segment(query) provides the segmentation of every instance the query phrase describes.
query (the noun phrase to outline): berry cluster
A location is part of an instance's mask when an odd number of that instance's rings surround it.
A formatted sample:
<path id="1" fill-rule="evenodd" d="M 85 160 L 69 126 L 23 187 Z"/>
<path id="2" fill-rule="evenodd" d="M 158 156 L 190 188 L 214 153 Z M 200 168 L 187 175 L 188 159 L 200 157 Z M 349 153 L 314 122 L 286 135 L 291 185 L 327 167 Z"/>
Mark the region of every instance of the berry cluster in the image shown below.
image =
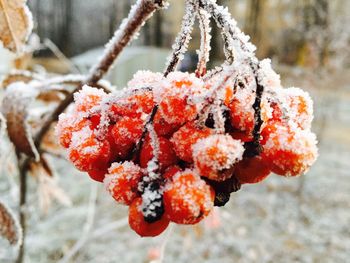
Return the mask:
<path id="1" fill-rule="evenodd" d="M 80 170 L 87 172 L 92 179 L 103 183 L 110 194 L 118 203 L 129 206 L 129 223 L 132 229 L 142 236 L 156 236 L 163 232 L 170 222 L 181 224 L 196 224 L 209 214 L 214 205 L 223 206 L 229 199 L 230 193 L 239 189 L 241 184 L 256 183 L 260 182 L 272 172 L 285 176 L 294 176 L 304 173 L 313 163 L 317 156 L 316 139 L 310 128 L 313 115 L 311 99 L 307 93 L 297 88 L 284 89 L 280 86 L 278 75 L 267 65 L 259 69 L 259 82 L 266 87 L 259 106 L 262 125 L 259 130 L 258 154 L 249 153 L 252 144 L 256 138 L 256 111 L 253 106 L 256 96 L 256 80 L 244 75 L 238 78 L 226 78 L 220 73 L 205 81 L 194 74 L 175 72 L 163 78 L 162 74 L 143 71 L 138 72 L 129 83 L 127 88 L 116 93 L 107 94 L 100 90 L 86 86 L 79 92 L 75 94 L 75 103 L 70 112 L 61 115 L 57 127 L 57 132 L 61 145 L 68 148 L 70 161 Z"/>

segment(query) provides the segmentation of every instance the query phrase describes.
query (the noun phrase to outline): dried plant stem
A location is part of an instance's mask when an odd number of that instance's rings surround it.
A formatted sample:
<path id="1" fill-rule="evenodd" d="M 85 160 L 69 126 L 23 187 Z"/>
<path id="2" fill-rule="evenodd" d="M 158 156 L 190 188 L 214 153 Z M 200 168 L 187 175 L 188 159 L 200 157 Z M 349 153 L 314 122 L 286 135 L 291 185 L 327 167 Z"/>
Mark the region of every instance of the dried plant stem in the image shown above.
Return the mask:
<path id="1" fill-rule="evenodd" d="M 19 220 L 22 230 L 22 239 L 19 248 L 18 255 L 15 263 L 19 263 L 23 262 L 24 258 L 25 247 L 25 243 L 24 241 L 26 233 L 26 210 L 25 208 L 27 196 L 27 172 L 29 167 L 30 159 L 28 158 L 24 159 L 20 157 L 20 153 L 17 153 L 18 164 L 19 170 L 20 192 L 19 209 Z"/>

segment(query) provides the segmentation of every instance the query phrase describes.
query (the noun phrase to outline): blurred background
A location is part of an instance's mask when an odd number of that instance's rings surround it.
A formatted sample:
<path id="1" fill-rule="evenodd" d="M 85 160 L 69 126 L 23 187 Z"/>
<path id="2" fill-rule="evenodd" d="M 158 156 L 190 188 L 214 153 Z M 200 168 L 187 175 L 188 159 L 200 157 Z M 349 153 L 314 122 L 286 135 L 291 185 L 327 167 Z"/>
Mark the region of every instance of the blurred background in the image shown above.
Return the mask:
<path id="1" fill-rule="evenodd" d="M 54 195 L 52 203 L 44 212 L 40 203 L 45 196 L 45 185 L 33 176 L 29 181 L 28 233 L 26 244 L 25 262 L 214 262 L 349 262 L 350 254 L 350 29 L 350 0 L 217 0 L 221 4 L 227 6 L 243 31 L 251 36 L 252 41 L 258 48 L 257 54 L 259 58 L 271 57 L 276 72 L 280 73 L 285 87 L 299 86 L 310 92 L 314 100 L 315 118 L 313 129 L 318 135 L 320 154 L 318 161 L 305 176 L 289 179 L 272 175 L 261 184 L 243 186 L 242 190 L 232 196 L 230 203 L 225 207 L 217 210 L 204 222 L 195 227 L 173 226 L 162 236 L 151 239 L 141 239 L 129 229 L 127 222 L 127 209 L 115 204 L 100 185 L 95 184 L 60 157 L 54 159 L 57 183 L 62 191 Z M 34 16 L 36 37 L 30 39 L 34 48 L 21 58 L 15 58 L 9 53 L 0 49 L 0 76 L 7 73 L 14 66 L 19 69 L 30 69 L 40 72 L 46 71 L 63 74 L 74 72 L 85 73 L 96 61 L 103 51 L 103 46 L 112 35 L 135 1 L 125 0 L 29 0 L 28 4 Z M 144 69 L 159 71 L 163 69 L 173 41 L 180 27 L 184 9 L 184 0 L 172 0 L 169 8 L 156 14 L 145 26 L 137 40 L 121 55 L 108 77 L 118 87 L 123 87 L 137 70 Z M 11 146 L 6 142 L 0 141 L 2 152 L 0 167 L 0 198 L 15 206 L 18 201 L 17 177 L 10 153 Z M 220 33 L 213 25 L 213 35 L 210 67 L 220 64 L 224 60 Z M 189 52 L 181 66 L 181 70 L 194 70 L 197 58 L 195 52 L 199 45 L 199 31 L 195 29 Z M 10 262 L 15 252 L 4 248 L 0 240 L 0 262 Z"/>

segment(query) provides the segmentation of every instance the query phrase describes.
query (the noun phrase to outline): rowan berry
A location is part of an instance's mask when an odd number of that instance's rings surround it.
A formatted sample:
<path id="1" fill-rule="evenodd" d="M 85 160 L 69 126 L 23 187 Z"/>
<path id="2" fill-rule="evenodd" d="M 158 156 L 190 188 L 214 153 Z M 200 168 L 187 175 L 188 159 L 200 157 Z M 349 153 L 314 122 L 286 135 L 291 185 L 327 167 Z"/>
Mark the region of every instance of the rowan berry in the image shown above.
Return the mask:
<path id="1" fill-rule="evenodd" d="M 110 194 L 118 203 L 126 205 L 130 205 L 134 199 L 138 196 L 138 185 L 142 177 L 142 172 L 140 167 L 132 162 L 127 161 L 122 163 L 113 163 L 109 169 L 107 174 L 105 175 L 104 184 L 107 190 Z"/>
<path id="2" fill-rule="evenodd" d="M 73 133 L 72 140 L 71 144 L 69 148 L 69 158 L 74 165 L 81 171 L 88 171 L 103 170 L 108 167 L 108 163 L 110 159 L 111 153 L 110 145 L 108 141 L 99 141 L 91 130 L 90 128 L 86 127 L 81 130 L 77 132 Z"/>
<path id="3" fill-rule="evenodd" d="M 158 160 L 160 168 L 160 171 L 163 171 L 168 167 L 177 163 L 177 157 L 174 150 L 173 151 L 173 146 L 171 142 L 167 139 L 163 137 L 158 137 L 159 146 L 158 151 Z M 148 164 L 148 163 L 154 156 L 153 152 L 154 150 L 150 138 L 148 137 L 145 141 L 140 153 L 140 165 L 142 168 L 146 168 Z"/>
<path id="4" fill-rule="evenodd" d="M 251 158 L 245 159 L 236 164 L 234 174 L 235 176 L 241 184 L 251 184 L 258 183 L 265 179 L 270 173 L 270 168 L 268 163 L 259 156 Z"/>
<path id="5" fill-rule="evenodd" d="M 133 118 L 125 117 L 116 123 L 113 127 L 111 131 L 113 137 L 116 148 L 116 153 L 121 159 L 125 159 L 131 153 L 132 149 L 141 137 L 143 132 L 144 124 L 143 120 L 137 118 Z"/>
<path id="6" fill-rule="evenodd" d="M 193 74 L 175 72 L 169 74 L 167 78 L 160 82 L 158 88 L 154 90 L 155 99 L 159 106 L 159 111 L 163 119 L 170 124 L 183 124 L 196 118 L 198 114 L 199 105 L 198 100 L 202 99 L 205 90 L 203 82 Z"/>
<path id="7" fill-rule="evenodd" d="M 85 127 L 89 126 L 90 122 L 86 119 L 80 116 L 76 115 L 68 114 L 64 113 L 59 116 L 58 124 L 57 122 L 56 129 L 56 134 L 58 135 L 59 141 L 62 146 L 66 148 L 68 148 L 71 143 L 71 141 L 73 133 L 79 131 Z"/>
<path id="8" fill-rule="evenodd" d="M 195 167 L 198 171 L 200 175 L 208 178 L 212 180 L 223 181 L 227 179 L 232 176 L 232 173 L 225 173 L 225 171 L 232 169 L 235 163 L 243 159 L 244 148 L 242 142 L 234 139 L 229 135 L 215 134 L 217 135 L 211 135 L 203 139 L 197 141 L 197 143 L 193 145 L 193 155 Z"/>
<path id="9" fill-rule="evenodd" d="M 207 137 L 212 134 L 212 130 L 206 127 L 200 127 L 194 122 L 190 122 L 182 126 L 178 131 L 174 133 L 170 141 L 173 143 L 174 149 L 178 157 L 183 160 L 187 162 L 193 162 L 192 151 L 192 146 L 199 140 Z"/>
<path id="10" fill-rule="evenodd" d="M 270 124 L 264 129 L 268 129 L 268 132 L 264 131 L 265 136 L 262 156 L 265 161 L 271 163 L 271 170 L 275 173 L 286 176 L 296 176 L 305 173 L 315 161 L 317 157 L 317 149 L 316 145 L 317 143 L 316 136 L 309 131 L 305 131 L 295 127 L 275 122 Z"/>
<path id="11" fill-rule="evenodd" d="M 92 179 L 98 182 L 103 182 L 104 179 L 106 174 L 107 174 L 107 170 L 92 170 L 94 171 L 89 171 L 88 173 L 91 179 Z"/>
<path id="12" fill-rule="evenodd" d="M 75 93 L 74 96 L 75 104 L 75 110 L 78 112 L 87 112 L 91 110 L 95 106 L 99 105 L 103 98 L 107 96 L 107 95 L 103 90 L 95 88 L 85 85 L 80 91 Z"/>
<path id="13" fill-rule="evenodd" d="M 212 209 L 215 196 L 213 189 L 192 170 L 186 170 L 182 172 L 176 173 L 172 180 L 168 182 L 165 187 L 163 195 L 164 201 L 165 213 L 171 221 L 180 224 L 196 224 L 209 214 Z"/>
<path id="14" fill-rule="evenodd" d="M 168 226 L 170 221 L 163 215 L 161 219 L 155 222 L 151 223 L 146 222 L 144 218 L 144 216 L 142 212 L 142 198 L 138 196 L 131 204 L 129 208 L 129 224 L 132 229 L 139 235 L 142 237 L 152 237 L 160 235 Z"/>
<path id="15" fill-rule="evenodd" d="M 283 90 L 283 94 L 286 98 L 289 107 L 288 110 L 288 114 L 292 121 L 296 123 L 298 127 L 305 130 L 310 129 L 313 117 L 313 103 L 308 93 L 298 88 L 288 88 Z"/>
<path id="16" fill-rule="evenodd" d="M 166 169 L 162 176 L 165 180 L 172 180 L 172 179 L 177 173 L 182 171 L 182 170 L 179 166 L 175 165 L 173 166 L 171 166 Z"/>

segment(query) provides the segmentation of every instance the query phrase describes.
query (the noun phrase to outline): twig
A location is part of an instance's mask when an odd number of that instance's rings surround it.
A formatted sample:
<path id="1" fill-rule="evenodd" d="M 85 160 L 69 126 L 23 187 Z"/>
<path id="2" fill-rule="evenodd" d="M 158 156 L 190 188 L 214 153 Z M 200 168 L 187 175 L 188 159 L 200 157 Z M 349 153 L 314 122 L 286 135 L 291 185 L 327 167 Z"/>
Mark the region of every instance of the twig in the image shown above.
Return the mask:
<path id="1" fill-rule="evenodd" d="M 206 65 L 209 60 L 209 57 L 211 48 L 210 44 L 211 38 L 211 33 L 210 35 L 211 30 L 210 25 L 210 16 L 208 12 L 201 8 L 198 8 L 197 13 L 197 17 L 198 17 L 201 34 L 201 42 L 200 49 L 198 52 L 198 62 L 196 74 L 199 78 L 205 75 L 207 70 L 206 69 Z"/>
<path id="2" fill-rule="evenodd" d="M 19 263 L 23 262 L 25 249 L 25 245 L 26 225 L 26 210 L 27 188 L 27 172 L 29 167 L 30 159 L 27 158 L 21 162 L 20 153 L 17 153 L 17 157 L 19 170 L 20 192 L 19 209 L 19 219 L 22 230 L 22 239 L 19 248 L 18 256 L 16 260 L 17 263 Z"/>
<path id="3" fill-rule="evenodd" d="M 57 58 L 63 62 L 69 67 L 71 71 L 77 73 L 77 74 L 81 73 L 79 69 L 71 62 L 71 60 L 66 57 L 62 52 L 50 39 L 46 38 L 43 43 L 44 45 L 45 46 L 50 49 Z"/>
<path id="4" fill-rule="evenodd" d="M 193 25 L 195 20 L 196 5 L 194 0 L 186 0 L 185 14 L 182 21 L 182 25 L 179 33 L 175 40 L 175 42 L 172 48 L 173 52 L 168 59 L 168 62 L 164 74 L 165 77 L 170 73 L 176 70 L 179 63 L 183 58 L 185 52 L 187 51 L 189 42 L 191 39 L 191 34 L 193 29 Z"/>
<path id="5" fill-rule="evenodd" d="M 127 225 L 128 225 L 128 216 L 117 221 L 112 222 L 94 231 L 91 236 L 93 238 L 97 238 L 111 232 L 111 231 L 115 231 L 115 230 L 123 227 Z"/>
<path id="6" fill-rule="evenodd" d="M 166 247 L 168 243 L 172 232 L 173 232 L 173 227 L 174 227 L 171 223 L 167 230 L 166 235 L 163 241 L 161 246 L 160 251 L 159 263 L 162 263 L 164 261 L 165 251 Z"/>

